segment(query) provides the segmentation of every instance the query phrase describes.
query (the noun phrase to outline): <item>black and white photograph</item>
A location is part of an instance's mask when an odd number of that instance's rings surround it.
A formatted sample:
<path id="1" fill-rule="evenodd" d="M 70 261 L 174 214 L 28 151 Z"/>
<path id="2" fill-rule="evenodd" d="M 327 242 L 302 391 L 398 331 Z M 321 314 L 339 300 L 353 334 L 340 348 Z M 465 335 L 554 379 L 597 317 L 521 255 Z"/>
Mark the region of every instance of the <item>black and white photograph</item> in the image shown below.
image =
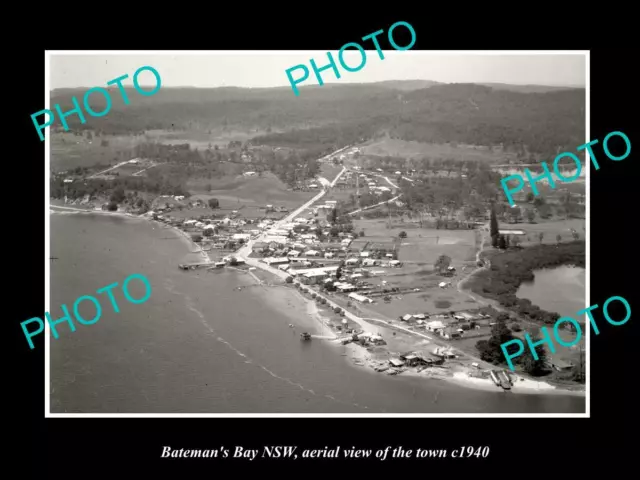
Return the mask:
<path id="1" fill-rule="evenodd" d="M 45 417 L 279 416 L 284 417 L 428 417 L 589 416 L 589 318 L 583 310 L 607 298 L 589 301 L 589 179 L 594 170 L 589 158 L 589 51 L 423 51 L 388 48 L 334 53 L 323 51 L 46 51 L 46 109 L 33 116 L 33 142 L 43 142 L 46 156 L 45 246 L 48 317 L 23 326 L 27 343 L 44 336 Z M 613 156 L 625 153 L 623 138 L 610 138 L 608 147 Z M 608 161 L 597 145 L 600 164 Z"/>

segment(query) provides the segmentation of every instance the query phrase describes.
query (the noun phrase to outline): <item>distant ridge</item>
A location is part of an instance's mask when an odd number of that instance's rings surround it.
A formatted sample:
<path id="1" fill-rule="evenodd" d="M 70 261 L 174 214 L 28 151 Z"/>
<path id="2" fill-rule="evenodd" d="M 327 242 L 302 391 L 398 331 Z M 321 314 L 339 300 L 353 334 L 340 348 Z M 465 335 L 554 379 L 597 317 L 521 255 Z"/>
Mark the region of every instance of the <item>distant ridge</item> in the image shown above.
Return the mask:
<path id="1" fill-rule="evenodd" d="M 373 85 L 380 86 L 393 89 L 406 91 L 423 89 L 428 88 L 435 85 L 440 85 L 444 83 L 435 81 L 427 80 L 389 80 L 387 81 L 374 82 L 370 84 Z"/>
<path id="2" fill-rule="evenodd" d="M 489 87 L 495 90 L 502 90 L 523 93 L 542 93 L 581 89 L 586 87 L 574 86 L 522 85 L 486 82 L 442 82 L 417 79 L 413 80 L 391 80 L 375 82 L 351 83 L 327 83 L 323 86 L 311 84 L 307 85 L 301 85 L 301 92 L 310 89 L 326 89 L 364 87 L 380 88 L 403 91 L 414 91 L 441 85 L 471 84 Z M 181 86 L 170 87 L 164 86 L 163 90 L 216 90 L 220 92 L 235 93 L 247 92 L 264 93 L 271 91 L 291 91 L 291 86 L 263 87 L 239 87 L 233 86 L 203 87 Z M 73 95 L 93 87 L 76 87 L 74 88 L 59 88 L 51 90 L 52 96 Z M 109 90 L 117 90 L 117 87 L 110 87 Z M 130 85 L 125 89 L 133 91 Z"/>
<path id="3" fill-rule="evenodd" d="M 546 93 L 548 92 L 581 89 L 586 87 L 572 86 L 556 86 L 534 85 L 521 85 L 498 83 L 477 83 L 475 84 L 486 86 L 498 90 L 504 90 L 522 93 Z"/>

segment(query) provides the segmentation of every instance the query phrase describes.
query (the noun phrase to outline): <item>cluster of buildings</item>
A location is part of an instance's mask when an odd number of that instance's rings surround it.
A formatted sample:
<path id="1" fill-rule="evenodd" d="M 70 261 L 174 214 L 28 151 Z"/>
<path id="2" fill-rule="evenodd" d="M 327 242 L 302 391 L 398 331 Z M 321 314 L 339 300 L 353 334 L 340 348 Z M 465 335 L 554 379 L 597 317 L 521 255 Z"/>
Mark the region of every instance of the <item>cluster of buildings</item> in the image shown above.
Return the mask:
<path id="1" fill-rule="evenodd" d="M 362 187 L 367 187 L 370 192 L 375 195 L 381 195 L 386 192 L 391 194 L 392 190 L 389 186 L 379 186 L 377 178 L 366 174 L 349 171 L 344 174 L 344 181 L 345 183 L 349 182 L 354 183 L 354 176 L 357 176 L 357 184 Z M 353 167 L 357 169 L 357 167 Z"/>
<path id="2" fill-rule="evenodd" d="M 442 337 L 447 340 L 459 339 L 464 337 L 465 333 L 472 330 L 479 330 L 484 326 L 489 326 L 490 322 L 491 316 L 483 313 L 474 313 L 465 311 L 439 314 L 406 314 L 399 317 L 399 320 L 417 329 L 424 329 Z"/>
<path id="3" fill-rule="evenodd" d="M 200 242 L 204 245 L 209 245 L 214 248 L 235 249 L 262 233 L 265 224 L 257 224 L 250 220 L 238 218 L 238 212 L 234 211 L 228 216 L 221 219 L 200 218 L 194 219 L 175 218 L 167 214 L 172 210 L 160 207 L 143 214 L 167 225 L 175 227 L 191 235 L 194 240 Z"/>

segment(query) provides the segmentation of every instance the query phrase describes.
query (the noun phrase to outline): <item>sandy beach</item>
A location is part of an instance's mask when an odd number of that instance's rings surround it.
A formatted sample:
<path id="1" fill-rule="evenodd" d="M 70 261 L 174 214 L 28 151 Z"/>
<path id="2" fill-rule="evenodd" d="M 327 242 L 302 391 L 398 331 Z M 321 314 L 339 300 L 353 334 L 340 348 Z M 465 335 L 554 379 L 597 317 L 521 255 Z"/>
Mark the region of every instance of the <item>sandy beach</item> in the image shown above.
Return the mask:
<path id="1" fill-rule="evenodd" d="M 388 345 L 378 348 L 379 353 L 372 353 L 365 347 L 352 343 L 341 345 L 338 340 L 342 335 L 327 326 L 332 320 L 328 317 L 323 315 L 315 301 L 305 297 L 297 290 L 283 284 L 277 285 L 283 279 L 279 272 L 273 272 L 267 267 L 260 266 L 262 271 L 272 274 L 275 285 L 267 285 L 251 271 L 237 269 L 239 274 L 250 276 L 256 287 L 251 289 L 250 294 L 256 295 L 287 317 L 290 325 L 301 333 L 308 330 L 317 331 L 313 336 L 316 341 L 326 341 L 335 345 L 338 352 L 346 358 L 347 362 L 355 368 L 365 369 L 374 374 L 381 374 L 374 370 L 375 366 L 386 362 L 388 358 L 401 352 L 423 348 L 429 345 L 431 341 L 402 334 L 392 335 L 391 330 L 370 323 L 348 312 L 346 317 L 365 331 L 382 334 Z M 406 369 L 399 374 L 405 376 L 440 379 L 454 383 L 464 387 L 497 392 L 502 392 L 490 379 L 468 376 L 469 368 L 460 364 L 449 364 L 444 367 L 430 367 L 418 372 L 414 369 Z M 120 216 L 129 218 L 149 221 L 166 230 L 172 230 L 189 246 L 192 254 L 201 253 L 203 262 L 213 263 L 207 252 L 193 242 L 189 234 L 174 226 L 170 226 L 146 216 L 140 216 L 122 212 L 114 212 L 50 205 L 50 213 L 68 213 L 72 214 L 89 213 Z M 510 392 L 517 394 L 540 394 L 585 395 L 585 391 L 572 391 L 556 387 L 545 382 L 539 382 L 518 377 Z"/>

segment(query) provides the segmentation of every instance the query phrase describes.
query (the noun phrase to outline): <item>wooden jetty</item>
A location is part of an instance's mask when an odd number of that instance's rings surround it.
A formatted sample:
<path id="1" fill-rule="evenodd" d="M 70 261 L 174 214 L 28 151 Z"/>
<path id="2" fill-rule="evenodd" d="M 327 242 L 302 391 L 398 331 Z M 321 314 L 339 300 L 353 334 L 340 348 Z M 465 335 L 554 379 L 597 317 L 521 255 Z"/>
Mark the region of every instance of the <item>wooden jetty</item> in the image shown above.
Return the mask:
<path id="1" fill-rule="evenodd" d="M 179 268 L 185 270 L 194 270 L 200 268 L 205 268 L 214 266 L 214 262 L 204 262 L 202 263 L 195 263 L 183 264 L 179 264 Z"/>

